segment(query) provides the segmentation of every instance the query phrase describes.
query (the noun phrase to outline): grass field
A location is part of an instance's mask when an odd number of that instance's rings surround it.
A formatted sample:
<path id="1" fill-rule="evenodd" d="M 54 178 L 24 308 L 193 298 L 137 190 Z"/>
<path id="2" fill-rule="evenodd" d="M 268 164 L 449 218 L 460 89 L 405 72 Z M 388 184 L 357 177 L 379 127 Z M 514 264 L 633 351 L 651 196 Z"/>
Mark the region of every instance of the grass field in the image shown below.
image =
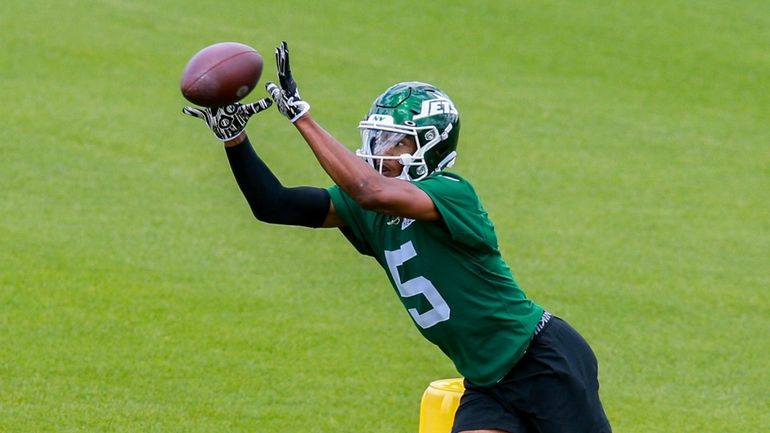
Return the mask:
<path id="1" fill-rule="evenodd" d="M 420 337 L 375 263 L 358 255 L 337 232 L 262 225 L 253 219 L 230 174 L 222 148 L 198 120 L 182 117 L 178 80 L 188 57 L 204 45 L 228 39 L 252 44 L 266 55 L 265 80 L 273 77 L 272 49 L 282 38 L 289 41 L 296 78 L 318 121 L 352 149 L 358 145 L 356 125 L 378 93 L 394 82 L 417 79 L 434 83 L 451 95 L 464 117 L 457 172 L 472 180 L 496 224 L 501 247 L 522 286 L 533 299 L 568 320 L 588 338 L 599 356 L 602 397 L 616 432 L 762 432 L 770 425 L 770 3 L 758 0 L 572 2 L 568 1 L 323 2 L 315 1 L 256 2 L 12 0 L 0 4 L 0 93 L 4 104 L 0 124 L 0 433 L 65 432 L 417 432 L 419 397 L 429 381 L 457 375 L 449 361 Z M 248 131 L 262 156 L 287 185 L 330 183 L 290 124 L 274 110 L 252 120 Z"/>

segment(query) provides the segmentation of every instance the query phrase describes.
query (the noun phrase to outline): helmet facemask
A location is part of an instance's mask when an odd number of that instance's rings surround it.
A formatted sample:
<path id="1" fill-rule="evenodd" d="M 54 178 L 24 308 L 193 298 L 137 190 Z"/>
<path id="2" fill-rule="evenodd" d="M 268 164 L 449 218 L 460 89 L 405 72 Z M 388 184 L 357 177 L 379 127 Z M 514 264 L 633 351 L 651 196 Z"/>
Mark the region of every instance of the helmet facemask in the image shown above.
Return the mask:
<path id="1" fill-rule="evenodd" d="M 381 174 L 383 173 L 383 162 L 389 160 L 397 160 L 403 168 L 398 177 L 406 180 L 413 179 L 413 173 L 421 173 L 427 175 L 428 170 L 423 155 L 426 146 L 421 144 L 421 135 L 416 128 L 402 127 L 366 122 L 362 122 L 359 126 L 361 132 L 362 146 L 355 152 Z M 412 140 L 415 144 L 415 149 L 407 149 L 404 143 Z M 405 153 L 394 152 L 393 148 L 404 147 Z"/>

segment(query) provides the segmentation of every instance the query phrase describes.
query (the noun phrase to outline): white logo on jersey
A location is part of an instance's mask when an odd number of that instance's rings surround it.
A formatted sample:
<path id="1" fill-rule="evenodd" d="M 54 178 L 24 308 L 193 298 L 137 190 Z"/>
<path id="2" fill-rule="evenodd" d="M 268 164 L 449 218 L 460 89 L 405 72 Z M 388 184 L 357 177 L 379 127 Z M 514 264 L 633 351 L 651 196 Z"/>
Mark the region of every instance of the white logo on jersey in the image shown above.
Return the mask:
<path id="1" fill-rule="evenodd" d="M 413 219 L 408 218 L 404 218 L 401 225 L 401 230 L 403 230 L 410 226 L 415 220 Z"/>
<path id="2" fill-rule="evenodd" d="M 396 225 L 400 223 L 401 222 L 401 218 L 397 216 L 394 216 L 387 220 L 386 223 L 389 226 Z"/>
<path id="3" fill-rule="evenodd" d="M 449 99 L 441 98 L 439 99 L 435 99 L 423 101 L 421 105 L 421 112 L 412 118 L 415 120 L 441 114 L 457 114 L 457 110 Z"/>
<path id="4" fill-rule="evenodd" d="M 386 225 L 390 226 L 394 226 L 400 224 L 401 224 L 401 230 L 403 230 L 410 226 L 415 220 L 414 219 L 406 218 L 402 218 L 398 216 L 393 216 L 386 220 Z"/>

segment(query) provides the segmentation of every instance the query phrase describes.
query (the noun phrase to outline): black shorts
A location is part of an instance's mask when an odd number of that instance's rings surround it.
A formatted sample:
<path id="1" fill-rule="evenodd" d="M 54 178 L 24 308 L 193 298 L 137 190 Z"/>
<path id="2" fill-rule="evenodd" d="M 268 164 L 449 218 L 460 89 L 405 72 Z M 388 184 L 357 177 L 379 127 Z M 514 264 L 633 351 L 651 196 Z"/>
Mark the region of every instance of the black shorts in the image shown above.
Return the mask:
<path id="1" fill-rule="evenodd" d="M 455 417 L 452 433 L 468 430 L 495 429 L 513 433 L 583 433 L 610 433 L 611 428 L 599 398 L 598 370 L 596 357 L 586 341 L 568 323 L 554 316 L 533 339 L 525 355 L 502 380 L 492 386 L 484 387 L 476 386 L 466 380 L 464 393 Z"/>

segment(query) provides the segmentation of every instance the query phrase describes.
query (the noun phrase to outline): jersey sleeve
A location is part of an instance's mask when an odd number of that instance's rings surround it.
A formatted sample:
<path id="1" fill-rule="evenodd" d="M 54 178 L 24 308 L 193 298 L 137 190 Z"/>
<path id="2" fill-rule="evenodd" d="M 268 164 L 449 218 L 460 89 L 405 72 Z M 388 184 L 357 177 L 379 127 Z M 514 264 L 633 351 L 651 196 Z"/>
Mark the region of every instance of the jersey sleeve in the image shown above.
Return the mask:
<path id="1" fill-rule="evenodd" d="M 356 249 L 362 255 L 374 256 L 371 246 L 367 240 L 365 220 L 365 210 L 361 208 L 358 204 L 336 185 L 327 188 L 337 215 L 345 222 L 346 226 L 339 228 L 341 232 Z"/>
<path id="2" fill-rule="evenodd" d="M 453 240 L 473 248 L 482 249 L 496 249 L 498 245 L 493 225 L 486 212 L 483 208 L 473 187 L 465 180 L 459 176 L 449 173 L 437 173 L 413 183 L 426 193 L 432 200 Z"/>

